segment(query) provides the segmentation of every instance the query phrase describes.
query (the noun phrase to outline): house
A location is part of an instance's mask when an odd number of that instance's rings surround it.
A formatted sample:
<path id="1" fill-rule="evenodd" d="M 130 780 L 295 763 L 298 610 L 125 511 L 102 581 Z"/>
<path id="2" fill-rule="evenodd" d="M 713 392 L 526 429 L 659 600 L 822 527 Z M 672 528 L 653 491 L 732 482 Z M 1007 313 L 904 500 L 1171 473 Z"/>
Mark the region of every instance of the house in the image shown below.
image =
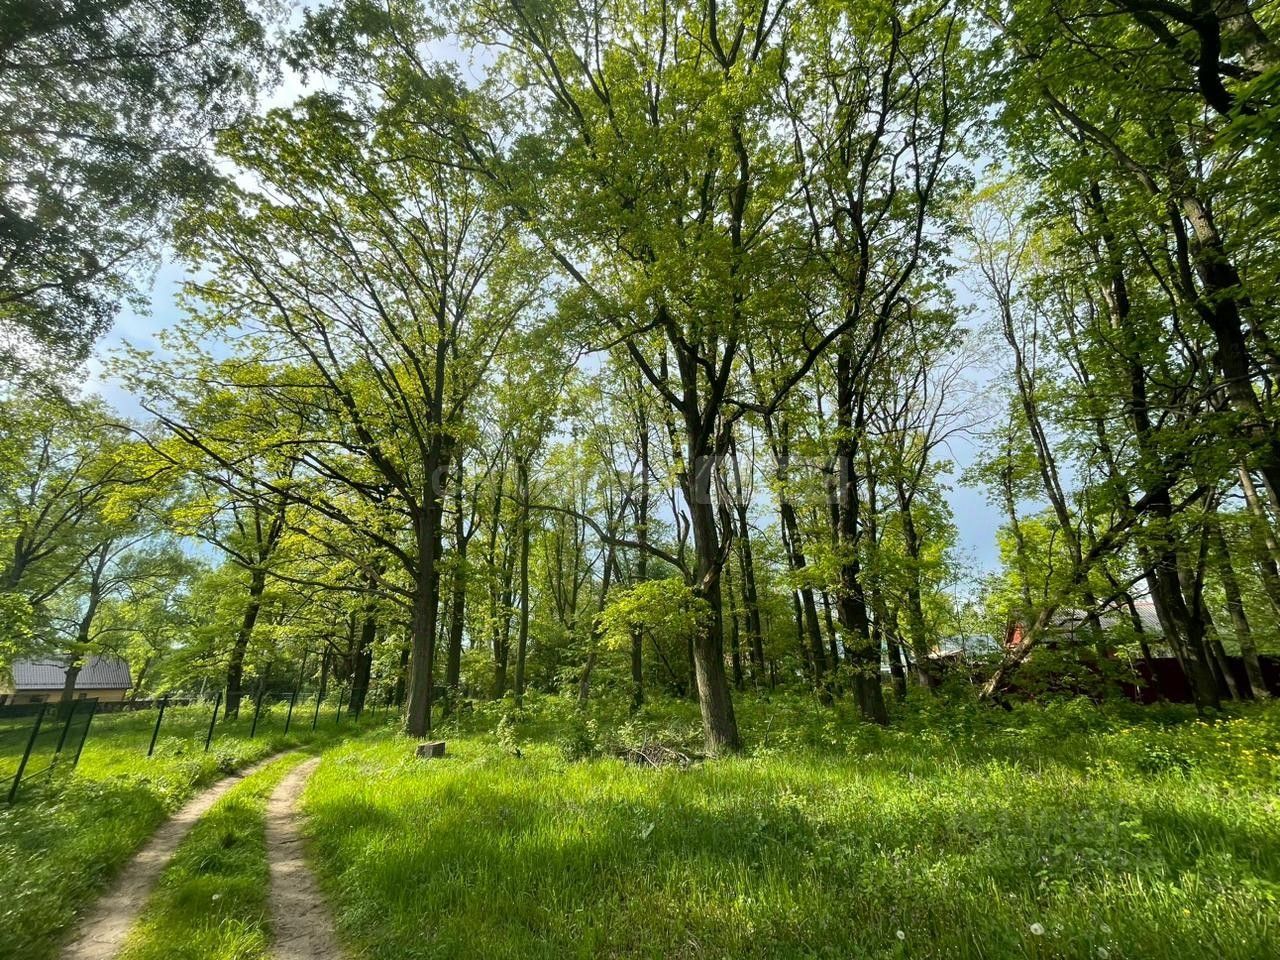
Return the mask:
<path id="1" fill-rule="evenodd" d="M 12 665 L 12 684 L 5 688 L 0 688 L 0 704 L 26 704 L 59 701 L 66 680 L 67 658 L 17 659 Z M 86 658 L 76 680 L 74 696 L 78 699 L 97 699 L 101 702 L 118 702 L 124 700 L 132 686 L 128 662 L 114 655 L 92 655 Z"/>
<path id="2" fill-rule="evenodd" d="M 1043 634 L 1043 640 L 1050 645 L 1061 642 L 1092 642 L 1088 612 L 1084 610 L 1064 608 L 1056 612 Z M 1104 607 L 1097 614 L 1097 623 L 1105 633 L 1113 633 L 1117 630 L 1137 635 L 1132 613 L 1126 604 L 1117 602 Z M 1134 606 L 1142 632 L 1141 637 L 1149 642 L 1159 642 L 1163 637 L 1163 630 L 1153 604 L 1149 599 L 1135 600 Z M 1006 646 L 1015 646 L 1025 635 L 1026 625 L 1017 620 L 1009 625 L 1006 636 Z"/>

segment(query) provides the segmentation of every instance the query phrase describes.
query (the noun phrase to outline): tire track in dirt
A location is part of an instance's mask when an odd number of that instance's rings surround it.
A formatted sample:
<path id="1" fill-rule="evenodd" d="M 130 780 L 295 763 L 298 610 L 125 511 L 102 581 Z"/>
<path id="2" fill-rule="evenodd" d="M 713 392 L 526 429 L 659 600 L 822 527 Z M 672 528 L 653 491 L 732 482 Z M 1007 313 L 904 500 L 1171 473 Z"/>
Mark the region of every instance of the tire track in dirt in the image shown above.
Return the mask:
<path id="1" fill-rule="evenodd" d="M 61 953 L 61 960 L 110 960 L 119 952 L 136 920 L 141 913 L 156 882 L 178 847 L 198 820 L 232 787 L 278 758 L 278 753 L 219 781 L 189 801 L 172 817 L 159 827 L 127 864 L 86 916 L 81 919 Z"/>
<path id="2" fill-rule="evenodd" d="M 271 795 L 267 806 L 266 833 L 270 878 L 270 912 L 274 943 L 271 955 L 277 960 L 345 960 L 345 954 L 338 941 L 327 903 L 303 855 L 303 841 L 297 804 L 303 789 L 319 762 L 319 757 L 303 763 L 287 774 Z"/>

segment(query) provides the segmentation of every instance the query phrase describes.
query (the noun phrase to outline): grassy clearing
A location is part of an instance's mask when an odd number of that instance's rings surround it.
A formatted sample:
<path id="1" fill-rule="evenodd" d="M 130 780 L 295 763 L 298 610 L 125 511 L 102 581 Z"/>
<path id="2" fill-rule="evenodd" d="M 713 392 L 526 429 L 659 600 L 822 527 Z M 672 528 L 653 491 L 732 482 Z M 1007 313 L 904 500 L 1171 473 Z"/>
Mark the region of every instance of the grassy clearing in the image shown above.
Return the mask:
<path id="1" fill-rule="evenodd" d="M 294 753 L 270 764 L 234 787 L 201 819 L 182 843 L 118 960 L 264 960 L 269 954 L 268 892 L 269 882 L 264 817 L 267 798 L 284 776 L 305 757 Z"/>
<path id="2" fill-rule="evenodd" d="M 208 754 L 203 752 L 203 736 L 162 736 L 152 759 L 144 756 L 153 717 L 139 714 L 113 717 L 100 729 L 96 718 L 77 770 L 24 785 L 14 806 L 0 805 L 0 948 L 0 956 L 39 960 L 53 956 L 66 929 L 157 826 L 200 788 L 271 753 L 308 744 L 319 747 L 355 733 L 350 725 L 323 724 L 313 735 L 308 724 L 294 726 L 286 737 L 280 727 L 269 728 L 250 740 L 248 720 L 240 720 L 218 733 Z M 171 730 L 188 733 L 176 724 Z"/>
<path id="3" fill-rule="evenodd" d="M 484 732 L 492 714 L 451 735 L 446 761 L 416 762 L 406 741 L 389 737 L 343 746 L 322 765 L 306 795 L 310 835 L 343 932 L 365 956 L 382 960 L 445 957 L 805 957 L 1258 958 L 1280 956 L 1280 708 L 1251 709 L 1208 725 L 1182 710 L 1099 710 L 1080 704 L 1006 712 L 928 705 L 909 710 L 887 731 L 860 725 L 843 711 L 816 710 L 808 701 L 777 699 L 771 704 L 744 700 L 739 709 L 753 754 L 687 768 L 640 769 L 603 754 L 599 730 L 614 729 L 617 716 L 590 723 L 561 721 L 545 702 Z M 620 739 L 696 738 L 696 721 L 687 705 L 657 709 L 621 728 Z"/>

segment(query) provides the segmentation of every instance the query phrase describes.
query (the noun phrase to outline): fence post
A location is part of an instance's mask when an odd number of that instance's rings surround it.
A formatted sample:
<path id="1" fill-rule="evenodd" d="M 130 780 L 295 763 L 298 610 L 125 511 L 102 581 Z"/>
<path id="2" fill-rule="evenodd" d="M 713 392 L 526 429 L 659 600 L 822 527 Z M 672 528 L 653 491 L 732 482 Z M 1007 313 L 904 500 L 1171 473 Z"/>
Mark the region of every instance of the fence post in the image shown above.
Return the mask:
<path id="1" fill-rule="evenodd" d="M 96 714 L 96 710 L 99 703 L 99 699 L 95 698 L 91 701 L 90 713 L 88 718 L 73 760 L 73 769 L 77 766 L 87 737 L 92 720 Z"/>
<path id="2" fill-rule="evenodd" d="M 298 694 L 298 690 L 292 691 L 286 717 L 286 722 L 284 726 L 284 734 L 287 735 L 290 726 L 292 713 L 294 709 Z"/>
<path id="3" fill-rule="evenodd" d="M 340 725 L 343 702 L 345 695 L 345 688 L 340 688 L 339 700 L 336 713 L 335 722 Z"/>
<path id="4" fill-rule="evenodd" d="M 13 804 L 23 774 L 47 708 L 47 703 L 42 703 L 40 710 L 37 714 L 21 760 L 14 777 L 13 782 L 8 794 L 8 803 Z"/>
<path id="5" fill-rule="evenodd" d="M 219 690 L 215 700 L 215 704 L 208 730 L 204 749 L 207 754 L 214 731 L 214 727 L 222 700 L 223 693 Z"/>
<path id="6" fill-rule="evenodd" d="M 146 757 L 150 758 L 153 754 L 161 724 L 169 699 L 167 695 L 161 702 L 157 718 L 150 741 Z"/>
<path id="7" fill-rule="evenodd" d="M 318 722 L 318 718 L 323 698 L 326 692 L 325 674 L 322 669 L 321 682 L 317 696 L 317 701 L 315 711 L 313 715 L 312 731 L 314 732 Z"/>
<path id="8" fill-rule="evenodd" d="M 69 701 L 66 720 L 63 725 L 55 751 L 55 760 L 61 753 L 63 748 L 72 722 L 74 718 L 78 701 Z"/>
<path id="9" fill-rule="evenodd" d="M 256 733 L 256 728 L 261 708 L 263 697 L 265 691 L 261 687 L 256 701 L 254 714 L 251 727 L 250 739 L 253 739 Z"/>
<path id="10" fill-rule="evenodd" d="M 296 704 L 297 698 L 299 694 L 307 660 L 308 651 L 304 648 L 302 659 L 291 696 L 286 718 L 286 722 L 284 728 L 284 734 L 287 735 L 290 727 L 292 713 Z"/>

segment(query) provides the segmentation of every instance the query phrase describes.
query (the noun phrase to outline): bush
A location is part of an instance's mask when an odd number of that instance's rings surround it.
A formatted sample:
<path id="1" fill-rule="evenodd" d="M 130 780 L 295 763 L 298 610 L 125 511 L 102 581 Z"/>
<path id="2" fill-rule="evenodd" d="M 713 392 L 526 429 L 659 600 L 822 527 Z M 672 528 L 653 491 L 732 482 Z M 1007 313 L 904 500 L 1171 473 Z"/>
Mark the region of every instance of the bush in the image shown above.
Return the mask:
<path id="1" fill-rule="evenodd" d="M 1188 756 L 1171 745 L 1159 743 L 1148 743 L 1143 745 L 1135 765 L 1141 772 L 1151 775 L 1160 775 L 1170 773 L 1185 776 L 1191 772 L 1195 762 Z"/>

